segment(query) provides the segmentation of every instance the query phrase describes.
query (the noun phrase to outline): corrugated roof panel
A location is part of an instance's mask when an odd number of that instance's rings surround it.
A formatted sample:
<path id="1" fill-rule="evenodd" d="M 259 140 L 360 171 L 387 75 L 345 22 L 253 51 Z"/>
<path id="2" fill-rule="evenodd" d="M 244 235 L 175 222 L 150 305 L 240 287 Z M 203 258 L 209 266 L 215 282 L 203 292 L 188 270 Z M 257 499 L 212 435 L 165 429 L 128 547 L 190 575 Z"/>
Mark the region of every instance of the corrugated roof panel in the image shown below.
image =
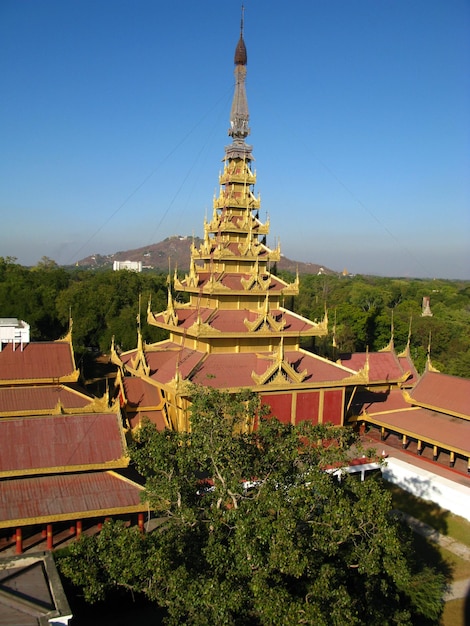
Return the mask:
<path id="1" fill-rule="evenodd" d="M 77 408 L 83 408 L 92 402 L 92 398 L 87 396 L 83 393 L 69 388 L 62 385 L 46 385 L 42 386 L 22 386 L 0 387 L 0 412 L 3 413 L 25 411 L 46 410 L 52 411 L 59 403 L 66 409 Z"/>
<path id="2" fill-rule="evenodd" d="M 42 520 L 75 519 L 78 513 L 83 517 L 92 516 L 98 512 L 103 515 L 132 510 L 145 510 L 146 505 L 142 504 L 140 498 L 142 488 L 131 481 L 122 479 L 112 472 L 92 472 L 80 474 L 57 475 L 6 480 L 2 481 L 0 492 L 0 528 L 7 528 L 19 520 L 26 524 L 29 518 L 33 524 L 38 518 Z"/>
<path id="3" fill-rule="evenodd" d="M 385 414 L 369 413 L 370 417 L 396 432 L 404 432 L 413 433 L 413 438 L 426 440 L 437 441 L 445 448 L 462 450 L 466 454 L 470 454 L 470 425 L 466 420 L 451 416 L 437 413 L 428 409 L 418 408 L 401 411 L 399 410 Z"/>
<path id="4" fill-rule="evenodd" d="M 122 459 L 126 452 L 119 415 L 107 413 L 76 415 L 64 415 L 29 418 L 9 418 L 0 420 L 0 440 L 1 444 L 0 465 L 0 472 L 17 472 L 35 470 L 40 471 L 56 467 L 93 466 L 104 464 Z"/>
<path id="5" fill-rule="evenodd" d="M 369 378 L 370 382 L 394 381 L 398 380 L 403 376 L 404 372 L 395 354 L 391 352 L 373 352 L 369 353 L 354 353 L 341 355 L 341 364 L 354 370 L 358 371 L 364 367 L 368 358 L 369 364 Z"/>
<path id="6" fill-rule="evenodd" d="M 470 379 L 466 378 L 461 378 L 431 371 L 426 371 L 410 393 L 411 398 L 417 404 L 438 409 L 443 411 L 465 416 L 470 418 Z"/>
<path id="7" fill-rule="evenodd" d="M 157 407 L 162 401 L 161 393 L 159 388 L 139 378 L 129 377 L 124 377 L 123 382 L 128 402 L 132 405 L 141 407 Z"/>
<path id="8" fill-rule="evenodd" d="M 74 373 L 74 364 L 71 343 L 65 342 L 39 342 L 25 344 L 22 348 L 18 345 L 6 344 L 0 353 L 0 379 L 4 381 L 22 379 L 26 380 L 52 378 L 58 379 Z"/>

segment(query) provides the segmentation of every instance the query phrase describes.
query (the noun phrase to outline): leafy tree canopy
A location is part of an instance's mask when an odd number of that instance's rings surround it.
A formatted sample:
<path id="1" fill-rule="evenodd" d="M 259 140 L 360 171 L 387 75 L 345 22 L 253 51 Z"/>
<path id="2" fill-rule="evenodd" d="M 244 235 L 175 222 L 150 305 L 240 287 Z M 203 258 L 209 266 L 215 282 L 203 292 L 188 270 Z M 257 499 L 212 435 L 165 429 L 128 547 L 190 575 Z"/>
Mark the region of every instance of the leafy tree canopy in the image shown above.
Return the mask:
<path id="1" fill-rule="evenodd" d="M 293 427 L 265 417 L 256 396 L 246 392 L 232 395 L 205 388 L 193 389 L 190 433 L 158 432 L 150 422 L 143 425 L 132 451 L 132 460 L 146 480 L 146 496 L 158 520 L 155 530 L 145 535 L 109 522 L 97 537 L 80 539 L 59 557 L 60 571 L 81 587 L 89 600 L 101 599 L 108 590 L 121 586 L 144 593 L 166 609 L 168 624 L 337 625 L 438 624 L 442 608 L 443 577 L 422 564 L 413 553 L 408 535 L 391 513 L 391 498 L 376 479 L 362 482 L 345 474 L 341 481 L 324 469 L 347 463 L 352 434 L 344 428 L 304 423 Z M 246 424 L 257 421 L 254 431 L 247 434 Z"/>

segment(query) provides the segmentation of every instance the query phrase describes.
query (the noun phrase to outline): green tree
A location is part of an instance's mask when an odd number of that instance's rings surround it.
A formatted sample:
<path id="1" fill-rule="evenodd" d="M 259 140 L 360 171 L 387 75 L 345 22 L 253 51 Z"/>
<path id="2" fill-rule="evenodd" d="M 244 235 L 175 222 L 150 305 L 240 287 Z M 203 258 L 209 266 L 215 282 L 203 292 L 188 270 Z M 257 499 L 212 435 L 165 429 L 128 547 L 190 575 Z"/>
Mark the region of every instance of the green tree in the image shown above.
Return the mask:
<path id="1" fill-rule="evenodd" d="M 104 538 L 100 536 L 75 543 L 58 561 L 62 572 L 82 587 L 89 600 L 100 598 L 108 590 L 120 585 L 146 594 L 167 610 L 168 624 L 337 625 L 438 624 L 442 609 L 443 577 L 420 563 L 412 550 L 408 535 L 391 513 L 391 499 L 376 479 L 362 482 L 346 474 L 341 480 L 326 471 L 328 467 L 346 464 L 352 436 L 351 431 L 327 425 L 285 425 L 274 419 L 265 419 L 257 397 L 247 393 L 231 395 L 205 388 L 192 389 L 191 433 L 159 432 L 149 423 L 144 424 L 131 455 L 137 468 L 146 479 L 146 496 L 159 521 L 155 531 L 141 537 L 133 530 L 111 525 Z M 249 435 L 245 427 L 254 420 L 257 428 Z"/>

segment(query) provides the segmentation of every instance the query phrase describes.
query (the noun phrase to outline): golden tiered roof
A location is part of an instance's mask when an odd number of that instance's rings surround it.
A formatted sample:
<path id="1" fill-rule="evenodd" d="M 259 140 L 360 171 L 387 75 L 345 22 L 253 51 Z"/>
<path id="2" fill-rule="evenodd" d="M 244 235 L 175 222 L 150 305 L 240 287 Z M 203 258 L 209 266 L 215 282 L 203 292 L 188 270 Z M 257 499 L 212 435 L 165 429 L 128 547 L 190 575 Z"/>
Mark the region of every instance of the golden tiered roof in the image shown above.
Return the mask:
<path id="1" fill-rule="evenodd" d="M 160 312 L 153 312 L 150 302 L 147 313 L 147 323 L 169 331 L 169 340 L 149 345 L 143 343 L 140 334 L 137 349 L 119 355 L 112 350 L 112 360 L 124 371 L 159 389 L 162 410 L 162 419 L 176 429 L 187 428 L 188 382 L 232 390 L 248 387 L 260 392 L 299 394 L 297 410 L 295 397 L 291 405 L 292 419 L 302 418 L 302 412 L 321 420 L 333 404 L 341 414 L 345 386 L 358 378 L 357 372 L 301 349 L 300 344 L 302 338 L 328 335 L 328 321 L 326 311 L 323 319 L 312 321 L 297 314 L 285 307 L 285 297 L 299 294 L 299 277 L 289 283 L 272 273 L 273 266 L 281 257 L 280 243 L 271 249 L 266 242 L 271 227 L 268 218 L 264 223 L 260 217 L 261 198 L 254 190 L 258 178 L 253 168 L 252 147 L 245 142 L 249 132 L 249 118 L 245 87 L 247 55 L 242 32 L 235 56 L 235 91 L 231 110 L 229 134 L 233 142 L 225 148 L 223 169 L 219 176 L 219 189 L 214 198 L 211 219 L 204 219 L 204 238 L 200 245 L 191 244 L 190 269 L 182 279 L 175 273 L 169 283 L 167 308 Z M 189 294 L 189 302 L 180 304 L 174 296 L 175 291 Z M 321 390 L 310 404 L 307 395 L 314 390 Z M 329 399 L 325 395 L 328 389 L 336 390 Z M 304 408 L 316 405 L 318 409 Z"/>

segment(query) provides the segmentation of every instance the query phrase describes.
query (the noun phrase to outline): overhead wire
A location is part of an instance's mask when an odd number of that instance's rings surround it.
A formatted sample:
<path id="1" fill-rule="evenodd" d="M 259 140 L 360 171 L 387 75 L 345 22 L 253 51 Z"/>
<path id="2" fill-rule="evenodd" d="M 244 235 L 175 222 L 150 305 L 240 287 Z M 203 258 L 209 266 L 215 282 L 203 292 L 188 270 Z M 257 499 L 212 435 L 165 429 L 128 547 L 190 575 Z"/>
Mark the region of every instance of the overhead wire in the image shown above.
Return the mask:
<path id="1" fill-rule="evenodd" d="M 189 138 L 208 116 L 219 104 L 223 100 L 227 97 L 225 92 L 200 118 L 190 129 L 174 146 L 164 157 L 143 179 L 121 203 L 101 224 L 75 252 L 70 258 L 67 264 L 71 264 L 78 259 L 79 255 L 88 245 L 105 227 L 147 183 L 160 169 L 177 151 Z M 159 224 L 159 226 L 168 213 L 175 198 L 174 198 L 170 205 L 166 210 L 162 219 Z M 184 185 L 184 180 L 183 182 L 179 189 Z"/>

